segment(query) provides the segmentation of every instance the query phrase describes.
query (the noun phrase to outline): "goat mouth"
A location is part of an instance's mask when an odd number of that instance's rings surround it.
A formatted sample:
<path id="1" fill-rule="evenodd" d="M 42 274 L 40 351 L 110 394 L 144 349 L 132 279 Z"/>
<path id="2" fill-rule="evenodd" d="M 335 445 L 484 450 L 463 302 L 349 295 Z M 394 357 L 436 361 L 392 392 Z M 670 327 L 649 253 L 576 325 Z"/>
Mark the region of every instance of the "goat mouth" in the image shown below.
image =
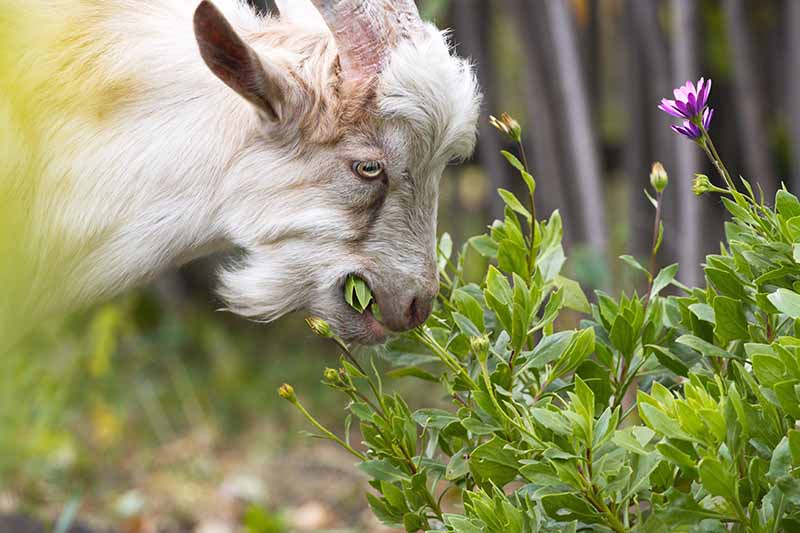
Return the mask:
<path id="1" fill-rule="evenodd" d="M 378 342 L 382 342 L 386 337 L 388 333 L 387 329 L 382 323 L 374 314 L 371 308 L 369 308 L 363 313 L 361 315 L 365 328 L 369 333 L 371 338 L 376 340 Z"/>

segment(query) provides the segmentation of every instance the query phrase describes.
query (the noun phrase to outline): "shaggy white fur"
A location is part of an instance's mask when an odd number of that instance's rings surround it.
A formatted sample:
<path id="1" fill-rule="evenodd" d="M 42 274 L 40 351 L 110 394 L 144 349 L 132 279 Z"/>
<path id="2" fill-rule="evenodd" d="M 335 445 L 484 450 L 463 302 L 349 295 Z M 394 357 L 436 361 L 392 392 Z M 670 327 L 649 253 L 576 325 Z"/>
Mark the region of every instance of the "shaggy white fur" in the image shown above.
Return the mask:
<path id="1" fill-rule="evenodd" d="M 247 102 L 215 77 L 201 59 L 191 21 L 197 4 L 194 0 L 34 0 L 31 12 L 66 17 L 61 31 L 81 30 L 55 45 L 44 47 L 18 58 L 19 79 L 27 68 L 52 68 L 52 79 L 88 97 L 57 103 L 47 102 L 54 87 L 37 86 L 28 97 L 48 110 L 35 128 L 40 138 L 35 153 L 43 162 L 34 195 L 29 206 L 28 254 L 37 258 L 25 304 L 13 303 L 36 316 L 96 301 L 153 277 L 162 270 L 219 249 L 241 248 L 241 259 L 222 270 L 220 294 L 234 312 L 268 321 L 294 309 L 308 309 L 330 320 L 343 336 L 367 342 L 381 341 L 385 330 L 370 317 L 357 315 L 342 302 L 341 284 L 347 273 L 358 272 L 370 283 L 389 329 L 407 328 L 409 304 L 431 298 L 436 289 L 435 246 L 436 205 L 440 175 L 450 159 L 468 157 L 474 145 L 480 95 L 470 64 L 452 55 L 445 34 L 427 25 L 424 34 L 395 48 L 378 81 L 375 119 L 332 144 L 304 142 L 295 123 L 271 124 Z M 301 86 L 319 84 L 319 72 L 334 72 L 335 46 L 322 21 L 307 0 L 280 1 L 286 10 L 283 21 L 257 16 L 249 7 L 235 0 L 214 1 L 231 24 L 263 61 L 286 71 L 287 105 L 306 113 Z M 270 46 L 269 32 L 288 26 L 317 43 L 313 48 Z M 352 162 L 375 160 L 385 165 L 384 179 L 369 183 L 352 172 Z M 112 106 L 97 100 L 114 97 Z"/>

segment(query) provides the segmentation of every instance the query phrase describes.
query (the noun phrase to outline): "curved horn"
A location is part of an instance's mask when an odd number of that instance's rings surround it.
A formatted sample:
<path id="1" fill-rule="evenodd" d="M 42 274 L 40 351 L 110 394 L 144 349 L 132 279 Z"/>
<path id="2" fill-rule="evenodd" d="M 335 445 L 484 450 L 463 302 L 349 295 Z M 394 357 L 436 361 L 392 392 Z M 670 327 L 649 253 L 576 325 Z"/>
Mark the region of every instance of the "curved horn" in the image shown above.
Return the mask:
<path id="1" fill-rule="evenodd" d="M 402 39 L 409 37 L 423 26 L 414 0 L 312 0 L 330 29 L 338 46 L 343 74 L 348 79 L 368 78 L 378 75 L 389 52 Z"/>

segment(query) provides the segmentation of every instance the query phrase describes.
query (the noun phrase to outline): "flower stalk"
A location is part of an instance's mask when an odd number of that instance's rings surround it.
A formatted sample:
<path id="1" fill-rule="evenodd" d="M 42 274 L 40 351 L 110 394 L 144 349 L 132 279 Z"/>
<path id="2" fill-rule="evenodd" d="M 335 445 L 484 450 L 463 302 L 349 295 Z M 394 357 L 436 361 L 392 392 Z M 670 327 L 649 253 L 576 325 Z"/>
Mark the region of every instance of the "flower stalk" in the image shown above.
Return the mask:
<path id="1" fill-rule="evenodd" d="M 315 427 L 322 433 L 324 437 L 336 443 L 361 461 L 366 461 L 367 457 L 353 448 L 347 443 L 325 427 L 310 414 L 297 397 L 292 386 L 288 384 L 283 384 L 278 390 L 279 396 L 288 401 Z"/>

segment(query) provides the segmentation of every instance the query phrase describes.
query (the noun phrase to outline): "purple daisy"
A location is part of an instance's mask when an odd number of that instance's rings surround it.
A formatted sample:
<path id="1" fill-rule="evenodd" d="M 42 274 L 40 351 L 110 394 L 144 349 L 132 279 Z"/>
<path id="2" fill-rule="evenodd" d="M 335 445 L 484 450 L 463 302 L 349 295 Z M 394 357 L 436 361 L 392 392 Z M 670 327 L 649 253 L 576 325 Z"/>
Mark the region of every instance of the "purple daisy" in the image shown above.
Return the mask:
<path id="1" fill-rule="evenodd" d="M 707 103 L 712 83 L 711 79 L 700 78 L 696 85 L 691 81 L 687 81 L 685 85 L 674 90 L 675 100 L 666 99 L 662 99 L 661 103 L 657 108 L 672 116 L 690 120 L 698 117 L 702 114 Z"/>
<path id="2" fill-rule="evenodd" d="M 702 135 L 701 129 L 694 123 L 689 120 L 684 120 L 682 126 L 674 125 L 670 126 L 674 131 L 687 137 L 693 140 L 699 139 Z M 711 120 L 715 111 L 710 108 L 705 108 L 702 113 L 702 123 L 703 127 L 707 132 L 710 127 Z"/>

